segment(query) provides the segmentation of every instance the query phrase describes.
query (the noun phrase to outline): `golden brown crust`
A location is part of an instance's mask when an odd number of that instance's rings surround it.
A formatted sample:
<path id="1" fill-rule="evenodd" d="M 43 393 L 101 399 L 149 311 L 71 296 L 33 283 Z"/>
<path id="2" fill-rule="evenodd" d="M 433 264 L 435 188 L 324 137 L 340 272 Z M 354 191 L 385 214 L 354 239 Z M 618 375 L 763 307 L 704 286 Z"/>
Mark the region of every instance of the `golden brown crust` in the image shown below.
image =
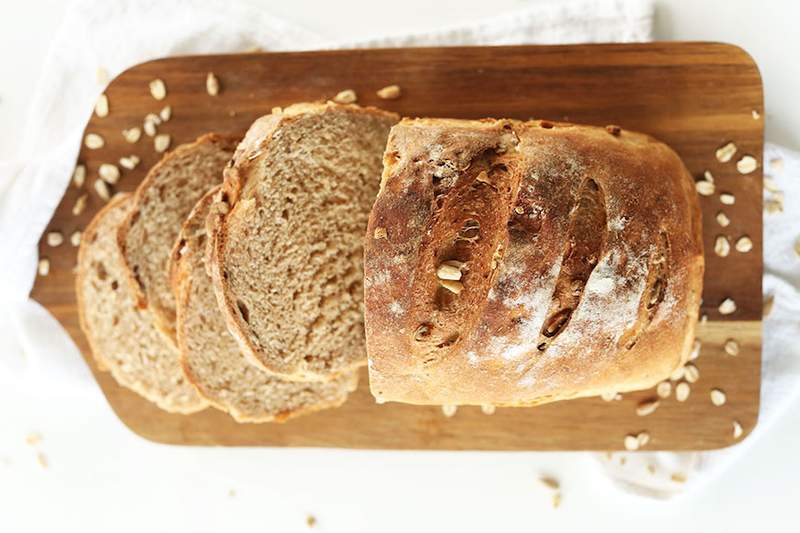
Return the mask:
<path id="1" fill-rule="evenodd" d="M 691 177 L 676 154 L 667 146 L 643 134 L 562 123 L 497 120 L 469 121 L 421 119 L 405 120 L 393 128 L 387 148 L 381 190 L 371 216 L 365 244 L 366 331 L 372 393 L 380 399 L 422 404 L 533 405 L 562 399 L 647 388 L 667 376 L 688 357 L 698 311 L 703 269 L 700 211 Z M 458 261 L 463 289 L 457 294 L 442 287 L 435 271 L 445 261 Z"/>
<path id="2" fill-rule="evenodd" d="M 232 152 L 240 139 L 234 137 L 212 133 L 206 133 L 191 143 L 183 144 L 164 155 L 160 161 L 149 170 L 145 178 L 139 185 L 133 195 L 133 207 L 118 231 L 117 240 L 125 265 L 126 276 L 138 306 L 142 308 L 150 307 L 154 317 L 156 328 L 171 342 L 175 344 L 174 318 L 165 310 L 151 304 L 148 300 L 144 287 L 135 274 L 127 248 L 128 234 L 133 224 L 140 215 L 145 192 L 149 189 L 158 178 L 164 168 L 169 166 L 175 160 L 192 151 L 200 144 L 214 144 L 227 151 Z"/>

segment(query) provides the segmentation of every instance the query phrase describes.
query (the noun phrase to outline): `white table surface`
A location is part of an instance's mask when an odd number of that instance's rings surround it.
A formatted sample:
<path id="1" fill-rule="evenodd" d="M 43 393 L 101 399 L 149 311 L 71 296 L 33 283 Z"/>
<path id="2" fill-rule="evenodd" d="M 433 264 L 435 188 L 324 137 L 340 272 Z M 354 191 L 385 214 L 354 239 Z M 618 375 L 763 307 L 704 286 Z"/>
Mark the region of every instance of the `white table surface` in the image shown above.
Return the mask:
<path id="1" fill-rule="evenodd" d="M 15 533 L 25 531 L 264 531 L 277 532 L 308 531 L 304 521 L 309 512 L 319 520 L 315 529 L 322 532 L 433 531 L 626 531 L 635 528 L 650 532 L 749 531 L 783 525 L 797 527 L 800 420 L 800 404 L 794 405 L 773 430 L 756 444 L 748 455 L 704 492 L 677 502 L 655 502 L 621 494 L 597 474 L 599 467 L 590 455 L 563 453 L 445 453 L 315 450 L 187 448 L 156 445 L 136 437 L 118 421 L 97 390 L 53 402 L 41 389 L 13 396 L 0 389 L 0 531 Z M 663 39 L 728 41 L 745 47 L 759 63 L 765 84 L 768 139 L 800 149 L 800 61 L 800 33 L 795 27 L 800 17 L 798 2 L 696 1 L 658 1 L 657 37 Z M 377 2 L 293 0 L 266 6 L 274 13 L 331 37 L 356 36 L 475 19 L 525 4 L 519 0 L 429 2 L 425 0 L 405 0 L 388 4 Z M 60 0 L 3 1 L 0 22 L 0 158 L 13 157 L 48 42 L 65 8 Z M 558 477 L 563 485 L 563 504 L 552 510 L 549 495 L 536 481 L 543 472 Z M 35 448 L 24 443 L 31 431 L 42 433 L 43 441 Z M 48 459 L 47 469 L 36 462 L 39 451 Z"/>

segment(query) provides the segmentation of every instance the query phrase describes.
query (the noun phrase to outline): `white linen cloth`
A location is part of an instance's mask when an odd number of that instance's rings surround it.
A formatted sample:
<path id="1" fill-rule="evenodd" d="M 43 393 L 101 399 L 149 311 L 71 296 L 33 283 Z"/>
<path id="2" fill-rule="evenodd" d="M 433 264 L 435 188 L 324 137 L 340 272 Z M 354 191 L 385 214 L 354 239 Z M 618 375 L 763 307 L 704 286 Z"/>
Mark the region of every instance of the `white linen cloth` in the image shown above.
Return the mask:
<path id="1" fill-rule="evenodd" d="M 84 126 L 103 87 L 96 82 L 97 69 L 104 69 L 112 77 L 138 62 L 170 55 L 237 52 L 256 46 L 268 51 L 333 48 L 444 45 L 467 45 L 646 41 L 652 39 L 653 7 L 649 0 L 580 0 L 566 3 L 538 4 L 474 23 L 444 28 L 437 31 L 373 38 L 349 42 L 327 42 L 311 32 L 282 21 L 248 5 L 219 0 L 120 0 L 113 2 L 82 0 L 73 3 L 54 38 L 25 128 L 22 150 L 15 161 L 0 161 L 0 251 L 2 270 L 0 281 L 0 386 L 34 388 L 54 396 L 97 393 L 97 388 L 71 339 L 51 316 L 28 297 L 36 273 L 36 244 L 69 181 Z M 766 217 L 765 292 L 775 293 L 775 307 L 765 324 L 762 403 L 759 427 L 745 443 L 727 451 L 700 453 L 630 453 L 625 467 L 601 459 L 607 472 L 627 490 L 663 498 L 710 480 L 769 427 L 800 389 L 800 354 L 792 339 L 799 324 L 791 319 L 800 307 L 798 261 L 792 247 L 800 206 L 800 183 L 800 156 L 769 146 L 766 158 L 783 158 L 786 170 L 774 176 L 786 193 L 786 212 Z M 687 473 L 688 483 L 681 485 L 649 474 L 643 465 L 655 463 Z"/>

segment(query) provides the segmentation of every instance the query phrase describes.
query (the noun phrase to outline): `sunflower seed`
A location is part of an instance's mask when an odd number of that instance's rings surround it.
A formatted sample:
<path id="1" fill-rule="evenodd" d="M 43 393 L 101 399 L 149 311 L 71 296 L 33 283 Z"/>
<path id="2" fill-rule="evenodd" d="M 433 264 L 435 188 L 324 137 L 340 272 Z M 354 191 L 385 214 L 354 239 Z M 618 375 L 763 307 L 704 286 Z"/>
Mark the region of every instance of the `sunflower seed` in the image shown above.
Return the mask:
<path id="1" fill-rule="evenodd" d="M 490 415 L 494 414 L 496 409 L 494 405 L 488 404 L 484 404 L 482 405 L 481 406 L 481 411 L 486 415 Z"/>
<path id="2" fill-rule="evenodd" d="M 340 92 L 335 96 L 333 100 L 338 103 L 345 104 L 351 104 L 357 101 L 357 96 L 355 92 L 351 89 L 347 89 Z"/>
<path id="3" fill-rule="evenodd" d="M 646 400 L 639 403 L 636 409 L 636 414 L 639 416 L 646 416 L 652 414 L 657 409 L 660 404 L 659 400 Z"/>
<path id="4" fill-rule="evenodd" d="M 81 188 L 85 182 L 86 172 L 86 167 L 82 164 L 77 164 L 73 172 L 72 181 L 73 185 L 77 188 Z"/>
<path id="5" fill-rule="evenodd" d="M 166 122 L 170 120 L 172 115 L 172 111 L 171 106 L 168 105 L 163 108 L 160 110 L 159 115 L 160 119 L 164 122 Z"/>
<path id="6" fill-rule="evenodd" d="M 730 161 L 737 150 L 736 146 L 733 142 L 729 142 L 716 150 L 716 157 L 719 162 L 724 163 Z"/>
<path id="7" fill-rule="evenodd" d="M 455 405 L 450 405 L 446 404 L 441 406 L 442 411 L 445 417 L 452 417 L 456 414 L 457 410 L 457 406 Z"/>
<path id="8" fill-rule="evenodd" d="M 88 195 L 83 193 L 76 201 L 72 209 L 72 214 L 76 216 L 81 214 L 85 208 Z"/>
<path id="9" fill-rule="evenodd" d="M 723 212 L 721 211 L 717 213 L 716 218 L 717 223 L 722 227 L 726 227 L 730 224 L 730 220 L 729 217 Z"/>
<path id="10" fill-rule="evenodd" d="M 213 96 L 217 96 L 220 91 L 220 84 L 218 79 L 213 72 L 208 72 L 206 80 L 206 90 L 209 95 Z"/>
<path id="11" fill-rule="evenodd" d="M 439 280 L 440 285 L 451 292 L 455 294 L 459 294 L 463 289 L 463 284 L 459 281 L 443 279 Z"/>
<path id="12" fill-rule="evenodd" d="M 724 345 L 724 350 L 727 355 L 732 356 L 737 356 L 740 352 L 740 346 L 738 342 L 734 339 L 728 339 Z"/>
<path id="13" fill-rule="evenodd" d="M 38 261 L 38 265 L 37 269 L 40 276 L 48 276 L 50 269 L 50 262 L 48 258 L 43 258 Z"/>
<path id="14" fill-rule="evenodd" d="M 681 382 L 676 385 L 675 391 L 675 396 L 677 401 L 682 402 L 686 401 L 690 394 L 690 385 L 685 382 Z"/>
<path id="15" fill-rule="evenodd" d="M 457 281 L 462 278 L 462 274 L 460 266 L 460 262 L 458 265 L 448 264 L 452 262 L 445 262 L 440 264 L 436 272 L 437 277 L 441 280 L 452 280 Z"/>
<path id="16" fill-rule="evenodd" d="M 712 389 L 710 392 L 710 396 L 712 403 L 716 406 L 723 406 L 726 402 L 726 395 L 722 390 L 718 389 Z"/>
<path id="17" fill-rule="evenodd" d="M 163 80 L 159 79 L 153 79 L 149 84 L 150 92 L 153 98 L 157 100 L 163 100 L 166 96 L 167 93 L 166 86 Z"/>
<path id="18" fill-rule="evenodd" d="M 738 252 L 742 253 L 746 253 L 752 250 L 753 246 L 752 240 L 747 236 L 742 236 L 737 240 L 735 244 L 735 248 Z"/>
<path id="19" fill-rule="evenodd" d="M 397 85 L 390 85 L 385 87 L 384 87 L 376 92 L 377 96 L 382 99 L 388 99 L 390 100 L 399 98 L 401 95 L 401 88 Z"/>
<path id="20" fill-rule="evenodd" d="M 170 135 L 166 134 L 160 134 L 155 136 L 154 141 L 154 148 L 157 152 L 162 153 L 166 151 L 169 147 L 171 143 L 171 139 Z"/>
<path id="21" fill-rule="evenodd" d="M 732 433 L 733 437 L 736 441 L 738 439 L 742 436 L 743 432 L 743 429 L 741 425 L 738 421 L 734 420 L 732 423 Z"/>
<path id="22" fill-rule="evenodd" d="M 703 196 L 709 196 L 713 195 L 715 191 L 715 187 L 714 183 L 709 181 L 704 180 L 700 180 L 696 182 L 696 189 L 698 193 Z"/>
<path id="23" fill-rule="evenodd" d="M 93 150 L 102 148 L 104 145 L 104 139 L 98 134 L 94 133 L 90 133 L 85 136 L 84 143 L 86 147 Z"/>
<path id="24" fill-rule="evenodd" d="M 102 118 L 107 116 L 109 112 L 109 108 L 108 99 L 105 94 L 101 94 L 98 98 L 97 102 L 96 102 L 94 111 L 97 116 Z"/>
<path id="25" fill-rule="evenodd" d="M 121 157 L 119 160 L 120 166 L 126 169 L 131 170 L 135 169 L 139 163 L 141 159 L 135 155 L 131 155 L 126 157 Z"/>
<path id="26" fill-rule="evenodd" d="M 736 311 L 737 307 L 734 301 L 730 298 L 725 298 L 721 303 L 718 309 L 721 315 L 730 315 Z"/>
<path id="27" fill-rule="evenodd" d="M 699 371 L 696 366 L 688 363 L 685 367 L 684 377 L 687 382 L 691 384 L 696 383 L 699 378 Z"/>
<path id="28" fill-rule="evenodd" d="M 754 171 L 758 167 L 758 163 L 756 159 L 749 155 L 744 155 L 736 164 L 737 170 L 742 174 L 748 174 Z"/>
<path id="29" fill-rule="evenodd" d="M 77 230 L 70 235 L 70 242 L 73 247 L 76 247 L 80 245 L 81 238 L 82 234 L 81 231 Z"/>
<path id="30" fill-rule="evenodd" d="M 120 175 L 119 169 L 116 165 L 105 163 L 100 165 L 98 172 L 98 176 L 106 182 L 111 185 L 115 184 L 119 181 Z"/>
<path id="31" fill-rule="evenodd" d="M 97 179 L 94 183 L 94 187 L 97 194 L 102 200 L 107 201 L 109 200 L 111 196 L 109 187 L 107 183 L 101 179 Z"/>
<path id="32" fill-rule="evenodd" d="M 658 396 L 663 399 L 667 398 L 671 395 L 672 386 L 670 381 L 663 381 L 657 385 L 656 390 Z"/>
<path id="33" fill-rule="evenodd" d="M 726 205 L 734 205 L 735 203 L 735 197 L 733 194 L 729 193 L 721 193 L 720 196 L 720 202 Z"/>
<path id="34" fill-rule="evenodd" d="M 727 237 L 722 235 L 716 237 L 715 243 L 714 250 L 717 255 L 721 257 L 725 257 L 729 255 L 730 249 L 730 243 Z"/>

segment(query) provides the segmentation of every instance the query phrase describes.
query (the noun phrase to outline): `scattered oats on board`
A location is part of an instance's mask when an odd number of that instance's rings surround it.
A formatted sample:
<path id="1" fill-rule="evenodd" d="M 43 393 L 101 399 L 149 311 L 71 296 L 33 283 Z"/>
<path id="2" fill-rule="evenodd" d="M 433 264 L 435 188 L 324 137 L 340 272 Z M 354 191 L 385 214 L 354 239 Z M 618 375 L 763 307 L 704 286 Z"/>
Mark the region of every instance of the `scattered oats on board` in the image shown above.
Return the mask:
<path id="1" fill-rule="evenodd" d="M 730 243 L 727 237 L 722 235 L 718 235 L 715 240 L 714 250 L 716 255 L 723 257 L 727 257 L 730 252 Z"/>
<path id="2" fill-rule="evenodd" d="M 61 245 L 64 241 L 63 235 L 57 231 L 52 231 L 47 234 L 46 239 L 47 244 L 51 247 L 57 247 Z"/>
<path id="3" fill-rule="evenodd" d="M 642 431 L 636 436 L 639 447 L 643 447 L 647 445 L 650 441 L 650 434 L 646 431 Z"/>
<path id="4" fill-rule="evenodd" d="M 156 152 L 161 153 L 165 152 L 169 147 L 171 143 L 171 139 L 170 135 L 166 134 L 157 134 L 154 139 L 154 148 Z"/>
<path id="5" fill-rule="evenodd" d="M 401 88 L 397 85 L 390 85 L 380 89 L 376 93 L 379 98 L 389 100 L 398 99 L 401 95 Z"/>
<path id="6" fill-rule="evenodd" d="M 357 101 L 357 96 L 355 92 L 351 89 L 347 89 L 340 92 L 335 96 L 333 100 L 338 103 L 345 104 L 351 104 Z"/>
<path id="7" fill-rule="evenodd" d="M 85 208 L 88 196 L 87 194 L 81 194 L 76 201 L 72 209 L 72 214 L 76 216 L 81 214 Z"/>
<path id="8" fill-rule="evenodd" d="M 734 205 L 735 203 L 735 197 L 733 194 L 729 193 L 721 193 L 720 196 L 720 202 L 725 205 Z"/>
<path id="9" fill-rule="evenodd" d="M 121 174 L 120 173 L 119 168 L 115 165 L 107 163 L 104 163 L 99 166 L 98 173 L 99 177 L 109 184 L 113 185 L 118 182 Z"/>
<path id="10" fill-rule="evenodd" d="M 694 361 L 699 357 L 702 346 L 701 341 L 696 338 L 693 343 L 693 345 L 689 357 L 689 361 Z"/>
<path id="11" fill-rule="evenodd" d="M 684 375 L 685 371 L 685 367 L 683 366 L 679 366 L 672 372 L 670 376 L 669 376 L 671 381 L 678 381 L 682 379 Z"/>
<path id="12" fill-rule="evenodd" d="M 217 96 L 220 91 L 220 85 L 219 81 L 217 77 L 213 72 L 208 72 L 206 80 L 206 90 L 209 95 L 213 96 Z"/>
<path id="13" fill-rule="evenodd" d="M 562 497 L 560 492 L 556 492 L 552 497 L 552 505 L 554 509 L 560 507 L 562 501 Z"/>
<path id="14" fill-rule="evenodd" d="M 631 451 L 635 451 L 639 449 L 639 441 L 636 435 L 629 435 L 624 436 L 624 446 L 626 450 Z"/>
<path id="15" fill-rule="evenodd" d="M 774 172 L 779 172 L 783 171 L 784 167 L 784 162 L 782 158 L 774 158 L 772 159 L 771 159 L 769 164 L 770 166 L 770 170 Z"/>
<path id="16" fill-rule="evenodd" d="M 172 115 L 172 109 L 170 105 L 166 105 L 168 106 L 163 107 L 159 113 L 159 115 L 160 119 L 164 122 L 166 122 L 170 120 Z"/>
<path id="17" fill-rule="evenodd" d="M 556 491 L 560 489 L 560 485 L 558 481 L 554 477 L 550 476 L 540 476 L 539 481 L 544 487 L 551 490 Z"/>
<path id="18" fill-rule="evenodd" d="M 769 294 L 764 298 L 762 306 L 762 317 L 767 317 L 771 313 L 774 303 L 774 298 L 775 300 L 774 294 Z"/>
<path id="19" fill-rule="evenodd" d="M 653 399 L 645 400 L 639 403 L 636 409 L 636 414 L 639 416 L 647 416 L 655 412 L 660 404 L 659 400 Z"/>
<path id="20" fill-rule="evenodd" d="M 752 109 L 751 115 L 754 120 L 758 120 L 760 118 L 760 114 L 759 111 L 754 109 L 753 111 Z"/>
<path id="21" fill-rule="evenodd" d="M 685 367 L 684 378 L 687 382 L 691 384 L 696 383 L 699 379 L 700 375 L 699 370 L 695 365 L 691 364 L 687 364 Z"/>
<path id="22" fill-rule="evenodd" d="M 736 164 L 737 170 L 742 174 L 748 174 L 754 171 L 758 167 L 758 163 L 756 159 L 749 155 L 744 155 Z"/>
<path id="23" fill-rule="evenodd" d="M 41 276 L 48 276 L 50 269 L 50 261 L 46 258 L 41 258 L 38 263 L 38 274 Z"/>
<path id="24" fill-rule="evenodd" d="M 737 440 L 741 437 L 743 433 L 743 429 L 741 425 L 738 421 L 734 420 L 732 423 L 732 434 L 734 439 Z"/>
<path id="25" fill-rule="evenodd" d="M 781 192 L 777 184 L 773 179 L 769 177 L 765 177 L 763 180 L 763 185 L 765 190 L 769 192 L 776 193 Z"/>
<path id="26" fill-rule="evenodd" d="M 722 227 L 726 227 L 730 224 L 730 220 L 729 217 L 723 212 L 721 211 L 717 213 L 716 218 L 717 223 Z"/>
<path id="27" fill-rule="evenodd" d="M 733 142 L 729 142 L 724 145 L 718 148 L 715 153 L 716 157 L 719 162 L 724 163 L 729 162 L 733 157 L 737 150 L 736 146 Z"/>
<path id="28" fill-rule="evenodd" d="M 119 160 L 120 166 L 128 170 L 132 170 L 136 168 L 136 167 L 140 162 L 140 158 L 137 156 L 132 154 L 132 155 L 125 157 L 121 157 Z"/>
<path id="29" fill-rule="evenodd" d="M 738 309 L 734 301 L 730 298 L 725 298 L 720 304 L 718 309 L 721 315 L 729 315 L 733 313 Z"/>
<path id="30" fill-rule="evenodd" d="M 753 241 L 746 235 L 741 237 L 737 240 L 735 244 L 735 248 L 738 252 L 742 253 L 746 253 L 752 250 L 753 246 Z"/>
<path id="31" fill-rule="evenodd" d="M 710 397 L 713 404 L 718 407 L 724 405 L 726 402 L 726 395 L 722 390 L 718 389 L 712 389 L 710 392 Z"/>
<path id="32" fill-rule="evenodd" d="M 710 182 L 713 183 L 715 182 L 714 177 L 712 173 L 709 170 L 705 170 L 703 175 L 705 180 Z"/>
<path id="33" fill-rule="evenodd" d="M 84 142 L 85 146 L 90 149 L 94 150 L 102 148 L 104 145 L 104 141 L 103 137 L 98 134 L 94 133 L 88 133 L 85 137 Z"/>
<path id="34" fill-rule="evenodd" d="M 315 517 L 313 515 L 309 514 L 306 518 L 306 523 L 307 527 L 312 528 L 316 526 L 317 521 Z"/>
<path id="35" fill-rule="evenodd" d="M 657 385 L 656 390 L 658 396 L 663 399 L 667 398 L 671 395 L 672 386 L 670 381 L 663 381 Z"/>
<path id="36" fill-rule="evenodd" d="M 141 128 L 137 127 L 122 130 L 122 135 L 126 142 L 133 144 L 137 142 L 141 137 L 142 132 Z"/>
<path id="37" fill-rule="evenodd" d="M 101 94 L 96 102 L 95 106 L 94 111 L 97 116 L 102 118 L 107 116 L 109 112 L 109 105 L 107 96 L 105 94 Z"/>
<path id="38" fill-rule="evenodd" d="M 70 242 L 73 247 L 77 247 L 80 245 L 82 233 L 80 230 L 75 230 L 70 236 Z"/>
<path id="39" fill-rule="evenodd" d="M 769 214 L 773 214 L 783 212 L 783 200 L 778 198 L 769 198 L 764 201 L 764 211 Z"/>
<path id="40" fill-rule="evenodd" d="M 77 164 L 73 172 L 72 181 L 73 185 L 77 188 L 81 188 L 84 184 L 86 175 L 86 167 L 82 164 Z"/>
<path id="41" fill-rule="evenodd" d="M 155 79 L 149 82 L 149 86 L 150 92 L 153 98 L 160 101 L 165 98 L 167 93 L 166 86 L 163 80 L 159 79 Z"/>
<path id="42" fill-rule="evenodd" d="M 442 405 L 441 407 L 443 414 L 447 417 L 452 417 L 456 414 L 458 407 L 455 405 Z"/>
<path id="43" fill-rule="evenodd" d="M 495 413 L 496 409 L 494 405 L 490 404 L 484 404 L 482 405 L 481 406 L 481 411 L 486 415 L 491 415 Z"/>
<path id="44" fill-rule="evenodd" d="M 678 472 L 679 473 L 673 473 L 670 478 L 673 482 L 680 483 L 685 483 L 687 480 L 686 475 Z"/>
<path id="45" fill-rule="evenodd" d="M 699 194 L 703 196 L 709 196 L 713 195 L 715 191 L 715 187 L 714 183 L 709 181 L 704 180 L 700 180 L 695 183 L 696 189 Z"/>
<path id="46" fill-rule="evenodd" d="M 681 382 L 676 385 L 675 394 L 677 401 L 682 402 L 686 401 L 690 394 L 690 385 L 685 382 Z"/>
<path id="47" fill-rule="evenodd" d="M 101 179 L 97 179 L 94 183 L 94 188 L 98 196 L 103 200 L 107 202 L 110 199 L 111 195 L 109 187 L 107 183 Z"/>

